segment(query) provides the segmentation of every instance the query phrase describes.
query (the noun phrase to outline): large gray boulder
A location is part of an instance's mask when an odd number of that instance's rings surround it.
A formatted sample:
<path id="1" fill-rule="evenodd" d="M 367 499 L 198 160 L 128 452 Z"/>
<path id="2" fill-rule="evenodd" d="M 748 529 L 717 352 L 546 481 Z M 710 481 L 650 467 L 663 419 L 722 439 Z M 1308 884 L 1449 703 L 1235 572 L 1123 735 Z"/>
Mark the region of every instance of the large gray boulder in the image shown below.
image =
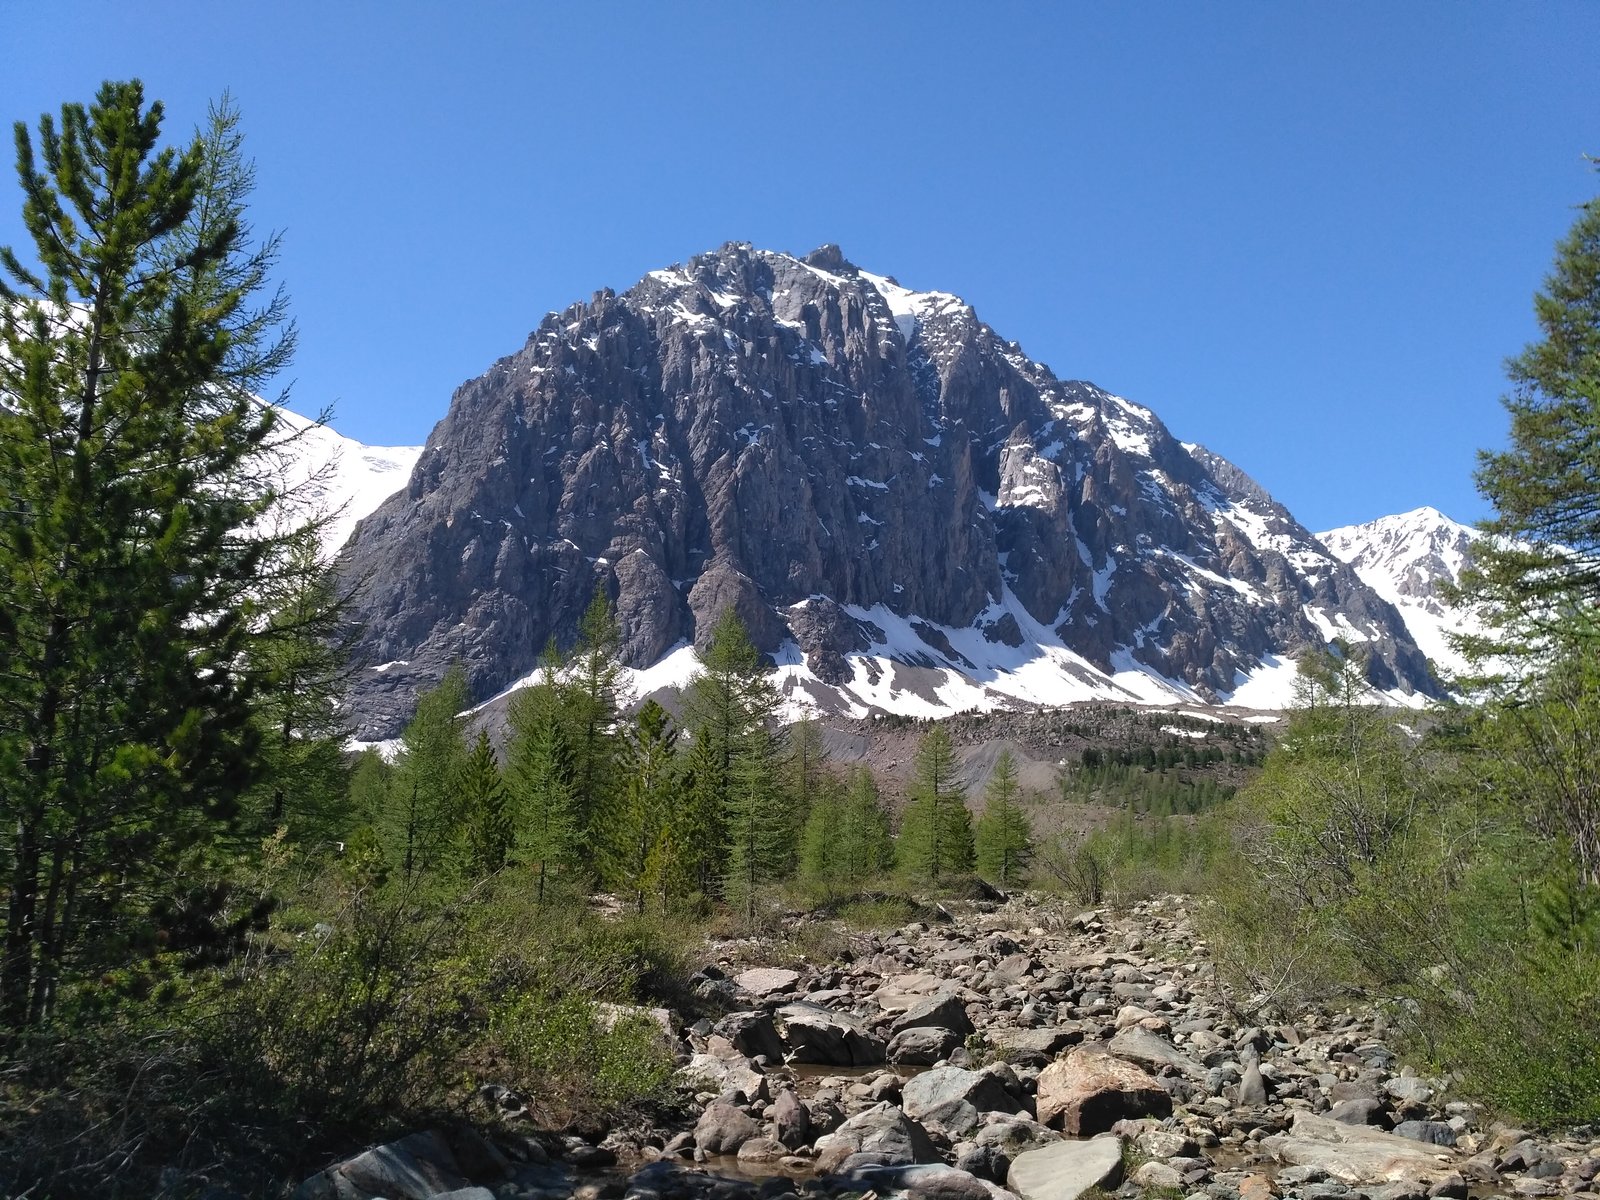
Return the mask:
<path id="1" fill-rule="evenodd" d="M 322 1171 L 302 1182 L 293 1194 L 293 1200 L 367 1200 L 382 1196 L 389 1200 L 424 1200 L 471 1187 L 471 1181 L 464 1176 L 444 1135 L 434 1130 L 410 1135 L 395 1142 L 379 1146 Z"/>
<path id="2" fill-rule="evenodd" d="M 747 1142 L 761 1135 L 761 1126 L 757 1121 L 731 1104 L 721 1100 L 712 1102 L 704 1111 L 696 1124 L 694 1132 L 696 1147 L 710 1154 L 734 1154 Z"/>
<path id="3" fill-rule="evenodd" d="M 896 1032 L 888 1044 L 886 1055 L 888 1062 L 900 1065 L 929 1066 L 945 1058 L 964 1042 L 962 1035 L 951 1029 L 932 1026 L 916 1026 Z"/>
<path id="4" fill-rule="evenodd" d="M 885 1043 L 858 1018 L 808 1002 L 799 1002 L 782 1007 L 778 1012 L 790 1058 L 794 1062 L 848 1066 L 872 1065 L 885 1062 Z"/>
<path id="5" fill-rule="evenodd" d="M 937 1149 L 921 1125 L 908 1117 L 900 1108 L 881 1103 L 845 1121 L 837 1130 L 818 1139 L 815 1145 L 817 1170 L 825 1174 L 835 1172 L 853 1159 L 856 1167 L 866 1165 L 897 1165 L 938 1162 L 940 1157 Z"/>
<path id="6" fill-rule="evenodd" d="M 1017 1109 L 1018 1102 L 993 1075 L 970 1071 L 952 1066 L 939 1066 L 912 1078 L 902 1088 L 902 1101 L 907 1113 L 931 1129 L 937 1129 L 952 1138 L 964 1136 L 978 1125 L 984 1113 L 995 1111 L 1010 1113 Z"/>
<path id="7" fill-rule="evenodd" d="M 891 1025 L 891 1032 L 897 1034 L 909 1029 L 921 1027 L 933 1027 L 952 1031 L 963 1036 L 974 1033 L 974 1026 L 968 1015 L 965 1003 L 955 994 L 944 991 L 911 1004 Z"/>
<path id="8" fill-rule="evenodd" d="M 1262 1146 L 1284 1164 L 1317 1168 L 1336 1180 L 1354 1186 L 1394 1183 L 1434 1184 L 1450 1174 L 1455 1155 L 1449 1150 L 1361 1125 L 1352 1125 L 1298 1110 L 1288 1133 L 1263 1138 Z"/>
<path id="9" fill-rule="evenodd" d="M 1123 1175 L 1122 1138 L 1108 1135 L 1085 1141 L 1065 1141 L 1023 1153 L 1013 1159 L 1007 1175 L 1007 1187 L 1024 1200 L 1073 1200 L 1094 1188 L 1109 1190 L 1117 1187 Z"/>

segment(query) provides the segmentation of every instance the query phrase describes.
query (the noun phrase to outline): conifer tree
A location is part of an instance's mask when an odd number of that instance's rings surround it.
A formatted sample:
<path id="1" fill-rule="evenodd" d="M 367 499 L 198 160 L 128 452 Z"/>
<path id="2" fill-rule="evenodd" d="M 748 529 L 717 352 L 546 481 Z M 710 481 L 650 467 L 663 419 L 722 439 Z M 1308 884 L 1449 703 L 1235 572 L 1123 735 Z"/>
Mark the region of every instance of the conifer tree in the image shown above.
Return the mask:
<path id="1" fill-rule="evenodd" d="M 1558 246 L 1555 264 L 1534 304 L 1542 337 L 1506 364 L 1514 391 L 1502 400 L 1512 420 L 1507 449 L 1481 452 L 1476 482 L 1497 513 L 1483 528 L 1489 537 L 1474 544 L 1474 570 L 1464 580 L 1470 598 L 1486 607 L 1499 635 L 1467 647 L 1482 655 L 1522 656 L 1544 661 L 1574 639 L 1592 649 L 1600 629 L 1595 613 L 1600 601 L 1600 196 L 1585 203 L 1571 230 Z"/>
<path id="2" fill-rule="evenodd" d="M 648 897 L 671 891 L 675 874 L 670 857 L 674 848 L 671 832 L 681 823 L 681 781 L 676 754 L 677 733 L 666 710 L 652 698 L 640 707 L 626 741 L 624 786 L 608 838 L 609 877 L 617 891 L 631 898 L 637 910 L 643 913 Z"/>
<path id="3" fill-rule="evenodd" d="M 619 633 L 615 617 L 603 589 L 598 586 L 580 622 L 579 640 L 562 674 L 560 712 L 571 761 L 572 820 L 576 842 L 594 852 L 588 861 L 593 863 L 604 847 L 612 807 L 619 801 L 619 758 L 621 747 L 617 726 L 620 714 L 618 645 Z"/>
<path id="4" fill-rule="evenodd" d="M 1033 851 L 1031 823 L 1019 803 L 1020 788 L 1015 760 L 1009 750 L 1003 750 L 997 758 L 985 791 L 985 807 L 976 827 L 976 854 L 978 870 L 1004 887 L 1011 887 L 1021 882 Z"/>
<path id="5" fill-rule="evenodd" d="M 763 753 L 768 746 L 765 736 L 779 703 L 763 662 L 735 611 L 725 609 L 701 658 L 702 669 L 693 677 L 684 694 L 685 723 L 690 733 L 688 808 L 679 845 L 690 858 L 696 884 L 703 894 L 712 894 L 725 874 L 721 864 L 728 844 L 728 812 L 733 793 L 733 770 L 738 757 L 746 751 L 758 730 L 763 734 Z"/>
<path id="6" fill-rule="evenodd" d="M 743 914 L 748 925 L 754 925 L 759 887 L 786 874 L 793 852 L 792 829 L 786 817 L 784 796 L 777 776 L 776 749 L 766 728 L 758 725 L 749 732 L 732 764 L 726 819 L 729 838 L 723 892 L 731 906 Z"/>
<path id="7" fill-rule="evenodd" d="M 784 732 L 782 758 L 782 782 L 789 799 L 785 817 L 791 830 L 791 843 L 797 849 L 811 810 L 828 779 L 825 767 L 827 757 L 821 724 L 808 714 L 789 725 Z"/>
<path id="8" fill-rule="evenodd" d="M 860 888 L 885 874 L 893 866 L 893 846 L 887 814 L 882 809 L 876 782 L 869 768 L 862 766 L 851 772 L 846 788 L 826 777 L 820 784 L 804 829 L 800 851 L 800 869 L 803 880 L 833 889 Z"/>
<path id="9" fill-rule="evenodd" d="M 390 804 L 381 831 L 389 861 L 409 880 L 417 876 L 458 866 L 464 848 L 461 833 L 462 810 L 460 784 L 466 756 L 462 715 L 469 701 L 465 671 L 459 664 L 452 666 L 434 689 L 420 695 L 416 713 L 401 735 L 402 748 L 388 792 Z"/>
<path id="10" fill-rule="evenodd" d="M 913 875 L 937 882 L 943 874 L 971 869 L 973 856 L 971 822 L 965 806 L 965 793 L 957 778 L 957 760 L 946 729 L 936 723 L 920 741 L 916 754 L 913 778 L 896 851 L 901 867 Z"/>
<path id="11" fill-rule="evenodd" d="M 513 835 L 513 858 L 534 871 L 536 903 L 542 907 L 556 875 L 577 862 L 580 846 L 575 811 L 572 756 L 560 710 L 561 694 L 552 660 L 548 657 L 543 681 L 512 696 L 504 780 L 508 795 Z"/>
<path id="12" fill-rule="evenodd" d="M 267 612 L 251 642 L 250 655 L 260 684 L 253 709 L 262 734 L 260 761 L 247 804 L 246 834 L 259 838 L 283 826 L 296 841 L 326 841 L 347 835 L 353 814 L 349 806 L 349 771 L 343 750 L 351 732 L 340 703 L 350 670 L 342 626 L 346 610 L 330 568 L 320 561 L 314 527 L 297 532 L 284 570 L 262 592 Z"/>
<path id="13" fill-rule="evenodd" d="M 473 873 L 477 875 L 491 874 L 505 866 L 512 841 L 513 832 L 510 813 L 496 758 L 486 730 L 481 730 L 463 766 L 460 789 L 465 818 L 468 858 Z"/>
<path id="14" fill-rule="evenodd" d="M 35 269 L 9 248 L 0 251 L 0 587 L 0 866 L 6 873 L 6 940 L 0 960 L 0 1022 L 15 1027 L 48 1020 L 65 964 L 89 976 L 109 964 L 88 953 L 87 930 L 101 949 L 136 940 L 192 853 L 206 849 L 236 810 L 260 736 L 251 716 L 248 601 L 271 562 L 275 544 L 255 534 L 274 498 L 253 488 L 254 464 L 272 422 L 230 379 L 240 356 L 264 345 L 272 322 L 248 322 L 249 293 L 263 278 L 248 269 L 247 233 L 236 213 L 211 222 L 196 220 L 196 199 L 208 194 L 206 145 L 159 148 L 162 109 L 129 82 L 104 84 L 92 105 L 69 104 L 38 122 L 38 152 L 25 124 L 16 126 L 17 164 Z M 249 377 L 259 385 L 274 366 L 262 361 Z"/>

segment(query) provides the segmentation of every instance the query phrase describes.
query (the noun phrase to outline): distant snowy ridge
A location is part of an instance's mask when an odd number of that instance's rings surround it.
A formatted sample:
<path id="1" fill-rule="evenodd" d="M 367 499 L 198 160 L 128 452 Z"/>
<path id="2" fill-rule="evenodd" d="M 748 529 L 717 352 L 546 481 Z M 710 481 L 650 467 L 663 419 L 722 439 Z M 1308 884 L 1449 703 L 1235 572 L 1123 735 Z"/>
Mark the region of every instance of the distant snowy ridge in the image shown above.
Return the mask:
<path id="1" fill-rule="evenodd" d="M 1468 665 L 1451 644 L 1448 635 L 1481 631 L 1481 626 L 1472 612 L 1453 607 L 1443 597 L 1441 584 L 1457 582 L 1471 561 L 1470 546 L 1479 533 L 1426 505 L 1418 509 L 1328 531 L 1317 535 L 1330 552 L 1351 566 L 1366 584 L 1398 609 L 1419 648 L 1445 672 L 1461 672 Z"/>
<path id="2" fill-rule="evenodd" d="M 296 518 L 327 514 L 330 518 L 321 531 L 322 554 L 331 559 L 348 539 L 357 522 L 375 510 L 386 498 L 404 487 L 424 448 L 420 446 L 368 446 L 286 408 L 277 406 L 279 427 L 270 437 L 279 447 L 280 461 L 274 471 Z"/>

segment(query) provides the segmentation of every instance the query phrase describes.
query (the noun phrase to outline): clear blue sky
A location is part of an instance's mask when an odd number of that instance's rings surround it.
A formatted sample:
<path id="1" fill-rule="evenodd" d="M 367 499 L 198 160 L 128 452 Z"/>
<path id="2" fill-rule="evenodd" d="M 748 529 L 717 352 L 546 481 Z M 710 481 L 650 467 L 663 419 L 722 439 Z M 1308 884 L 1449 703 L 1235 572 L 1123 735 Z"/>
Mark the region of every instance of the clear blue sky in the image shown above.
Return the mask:
<path id="1" fill-rule="evenodd" d="M 184 133 L 226 87 L 239 101 L 259 175 L 254 220 L 286 233 L 282 272 L 302 331 L 292 401 L 305 412 L 333 403 L 339 430 L 368 442 L 422 441 L 458 384 L 518 347 L 545 312 L 732 239 L 799 253 L 832 240 L 861 266 L 964 296 L 987 322 L 1066 378 L 1085 378 L 1152 407 L 1181 439 L 1201 441 L 1246 469 L 1315 529 L 1430 503 L 1464 520 L 1485 515 L 1471 484 L 1474 450 L 1503 440 L 1502 360 L 1534 336 L 1530 300 L 1577 205 L 1600 190 L 1583 153 L 1600 154 L 1600 5 L 1593 3 L 1086 4 L 922 3 L 299 3 L 0 3 L 0 117 L 33 119 L 115 77 L 139 76 Z M 22 240 L 10 173 L 0 180 L 0 244 Z"/>

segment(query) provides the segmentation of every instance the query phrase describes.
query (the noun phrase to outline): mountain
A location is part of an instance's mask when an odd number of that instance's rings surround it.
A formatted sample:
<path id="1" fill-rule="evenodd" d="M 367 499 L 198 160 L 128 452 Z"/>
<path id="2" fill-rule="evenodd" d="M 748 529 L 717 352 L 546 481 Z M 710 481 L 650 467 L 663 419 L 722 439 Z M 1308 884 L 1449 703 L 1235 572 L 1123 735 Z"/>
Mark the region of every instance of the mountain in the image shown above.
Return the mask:
<path id="1" fill-rule="evenodd" d="M 1418 647 L 1447 672 L 1463 671 L 1467 665 L 1449 643 L 1448 634 L 1479 631 L 1479 626 L 1470 613 L 1450 606 L 1444 597 L 1441 584 L 1457 582 L 1470 560 L 1470 544 L 1479 534 L 1428 506 L 1410 512 L 1383 517 L 1367 523 L 1342 527 L 1317 535 L 1330 552 L 1351 566 L 1372 589 L 1398 609 Z"/>
<path id="2" fill-rule="evenodd" d="M 322 551 L 332 558 L 344 544 L 358 521 L 375 509 L 386 497 L 404 487 L 423 449 L 419 446 L 369 446 L 339 434 L 329 427 L 280 406 L 276 410 L 279 422 L 270 438 L 278 448 L 274 472 L 279 486 L 287 493 L 293 512 L 333 514 L 321 532 Z"/>
<path id="3" fill-rule="evenodd" d="M 736 609 L 759 647 L 774 657 L 791 700 L 828 709 L 936 714 L 962 708 L 1096 698 L 1273 706 L 1285 702 L 1296 652 L 1339 634 L 1371 643 L 1373 683 L 1413 703 L 1436 688 L 1400 613 L 1239 469 L 1198 445 L 1178 443 L 1151 411 L 1086 382 L 1061 380 L 949 293 L 916 291 L 856 267 L 831 245 L 803 258 L 732 244 L 546 317 L 522 348 L 458 389 L 404 488 L 357 525 L 340 563 L 367 584 L 359 613 L 366 664 L 352 695 L 365 738 L 391 736 L 410 714 L 416 693 L 460 659 L 479 698 L 524 679 L 549 639 L 565 644 L 597 585 L 615 600 L 625 662 L 666 683 L 682 677 L 724 607 Z"/>

